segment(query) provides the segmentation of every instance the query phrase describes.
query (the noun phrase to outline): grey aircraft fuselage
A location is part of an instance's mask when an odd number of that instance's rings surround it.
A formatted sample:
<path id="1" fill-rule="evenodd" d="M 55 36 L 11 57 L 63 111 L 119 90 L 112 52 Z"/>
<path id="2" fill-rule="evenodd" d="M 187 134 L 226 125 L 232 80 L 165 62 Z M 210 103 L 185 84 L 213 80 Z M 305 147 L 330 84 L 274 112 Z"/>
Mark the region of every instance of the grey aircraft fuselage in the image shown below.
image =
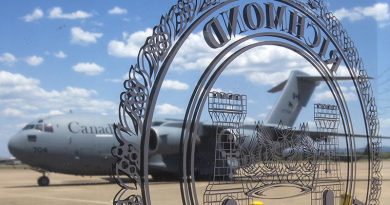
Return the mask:
<path id="1" fill-rule="evenodd" d="M 66 114 L 68 115 L 53 116 L 37 120 L 28 124 L 9 141 L 9 150 L 13 156 L 34 168 L 45 171 L 79 175 L 107 175 L 111 173 L 111 167 L 114 159 L 111 153 L 111 147 L 117 144 L 110 121 L 105 116 L 91 115 Z"/>
<path id="2" fill-rule="evenodd" d="M 112 175 L 112 164 L 115 163 L 115 159 L 111 154 L 112 147 L 118 145 L 112 125 L 113 121 L 104 116 L 96 115 L 67 114 L 65 115 L 47 117 L 30 123 L 13 137 L 8 144 L 11 154 L 24 163 L 42 171 L 55 172 L 78 175 Z M 263 124 L 273 130 L 280 124 L 289 127 L 293 126 L 302 108 L 306 106 L 315 88 L 323 79 L 322 77 L 310 76 L 300 71 L 292 71 L 288 79 L 267 92 L 271 93 L 282 92 L 273 109 Z M 182 121 L 154 121 L 152 126 L 149 147 L 149 173 L 154 176 L 168 173 L 178 175 L 180 158 L 179 154 L 182 125 Z M 213 174 L 214 157 L 215 151 L 216 133 L 222 131 L 214 126 L 202 125 L 197 134 L 197 153 L 195 157 L 195 173 L 204 176 Z M 134 144 L 140 145 L 140 137 L 127 139 Z M 337 77 L 341 80 L 350 80 L 350 77 Z"/>
<path id="3" fill-rule="evenodd" d="M 109 120 L 106 116 L 87 114 L 66 114 L 39 119 L 28 124 L 9 140 L 8 148 L 11 154 L 24 163 L 39 171 L 46 172 L 54 172 L 77 175 L 112 175 L 112 166 L 115 160 L 111 153 L 112 147 L 119 144 L 114 135 L 113 122 Z M 176 175 L 179 170 L 178 155 L 179 151 L 181 127 L 182 122 L 176 121 L 165 120 L 163 121 L 154 121 L 151 133 L 149 163 L 149 173 L 156 177 L 167 175 L 167 174 Z M 213 144 L 213 137 L 204 140 L 206 147 L 198 157 L 205 157 L 208 152 Z M 139 146 L 140 138 L 126 136 L 128 140 Z M 201 172 L 204 176 L 209 174 L 209 170 L 205 164 L 199 165 L 200 168 L 204 167 Z M 208 129 L 204 133 L 216 133 L 212 128 L 203 128 Z"/>

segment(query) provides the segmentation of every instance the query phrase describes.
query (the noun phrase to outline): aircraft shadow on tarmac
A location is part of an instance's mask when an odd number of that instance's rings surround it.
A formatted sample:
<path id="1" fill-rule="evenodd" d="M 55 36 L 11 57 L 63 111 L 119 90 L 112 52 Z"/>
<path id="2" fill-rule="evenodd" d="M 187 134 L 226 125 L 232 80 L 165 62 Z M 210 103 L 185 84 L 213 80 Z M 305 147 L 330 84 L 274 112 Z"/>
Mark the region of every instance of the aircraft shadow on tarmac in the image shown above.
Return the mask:
<path id="1" fill-rule="evenodd" d="M 81 181 L 69 181 L 62 184 L 61 183 L 57 184 L 49 184 L 51 185 L 46 187 L 46 188 L 51 187 L 60 187 L 77 186 L 89 186 L 104 185 L 113 184 L 116 182 L 105 181 L 99 182 Z M 9 186 L 5 188 L 34 188 L 32 187 L 41 188 L 45 188 L 38 185 L 23 185 L 19 186 Z"/>
<path id="2" fill-rule="evenodd" d="M 64 183 L 52 184 L 48 187 L 58 187 L 79 186 L 94 186 L 103 185 L 116 184 L 115 180 L 111 178 L 101 178 L 107 181 L 96 181 L 98 182 L 88 181 L 77 180 L 71 181 L 65 181 Z M 151 179 L 150 182 L 151 185 L 156 184 L 167 184 L 178 183 L 180 182 L 176 179 L 168 178 L 163 181 L 161 180 L 155 180 Z M 4 188 L 34 188 L 32 187 L 41 188 L 46 188 L 36 185 L 23 185 L 19 186 L 9 186 Z M 361 182 L 366 181 L 368 180 L 366 179 L 356 179 L 355 181 Z M 204 179 L 202 180 L 197 180 L 200 182 L 205 182 L 209 181 Z M 385 181 L 390 181 L 390 179 L 382 179 L 383 183 Z M 127 181 L 127 179 L 124 180 Z"/>
<path id="3" fill-rule="evenodd" d="M 50 187 L 59 187 L 78 186 L 94 186 L 103 185 L 116 184 L 116 183 L 115 179 L 106 177 L 108 178 L 100 178 L 106 181 L 93 181 L 73 180 L 65 181 L 62 183 L 56 183 L 50 184 Z M 167 178 L 163 180 L 160 179 L 156 180 L 151 179 L 150 182 L 152 184 L 166 184 L 179 183 L 178 179 L 171 178 Z M 35 187 L 40 188 L 45 188 L 37 185 L 22 185 L 18 186 L 9 186 L 4 188 L 31 188 Z M 125 182 L 130 182 L 130 179 L 124 178 L 126 179 L 121 179 Z"/>

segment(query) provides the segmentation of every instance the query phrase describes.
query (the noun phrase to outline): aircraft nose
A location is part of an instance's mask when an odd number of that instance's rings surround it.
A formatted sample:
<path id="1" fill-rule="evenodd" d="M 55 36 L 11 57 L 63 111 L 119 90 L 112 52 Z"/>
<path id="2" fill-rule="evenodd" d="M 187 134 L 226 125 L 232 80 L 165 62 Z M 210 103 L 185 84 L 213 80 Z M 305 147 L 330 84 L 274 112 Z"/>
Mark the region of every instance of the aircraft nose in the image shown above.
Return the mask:
<path id="1" fill-rule="evenodd" d="M 20 148 L 17 142 L 18 141 L 18 137 L 16 136 L 14 136 L 9 140 L 8 145 L 8 149 L 11 154 L 15 157 L 17 157 L 20 150 Z"/>

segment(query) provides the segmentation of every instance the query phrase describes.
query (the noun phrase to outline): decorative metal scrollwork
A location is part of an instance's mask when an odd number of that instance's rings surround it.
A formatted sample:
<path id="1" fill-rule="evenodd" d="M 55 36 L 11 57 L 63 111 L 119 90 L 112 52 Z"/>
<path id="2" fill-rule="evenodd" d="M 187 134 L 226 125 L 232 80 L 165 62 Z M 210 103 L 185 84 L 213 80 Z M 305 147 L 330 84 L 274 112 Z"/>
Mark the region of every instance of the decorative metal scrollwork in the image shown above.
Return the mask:
<path id="1" fill-rule="evenodd" d="M 269 127 L 258 124 L 251 140 L 250 144 L 257 149 L 246 150 L 251 147 L 248 143 L 241 148 L 242 152 L 242 158 L 245 159 L 242 165 L 243 173 L 248 179 L 245 184 L 248 190 L 254 190 L 272 185 L 283 184 L 294 184 L 306 190 L 310 190 L 312 185 L 316 168 L 317 145 L 310 138 L 306 132 L 308 129 L 308 124 L 302 124 L 298 131 L 288 127 L 284 127 L 281 123 L 277 128 Z"/>
<path id="2" fill-rule="evenodd" d="M 139 139 L 143 136 L 142 129 L 145 118 L 145 114 L 148 104 L 151 90 L 157 73 L 161 63 L 165 58 L 172 46 L 174 41 L 185 31 L 195 18 L 198 15 L 213 6 L 221 2 L 217 0 L 179 0 L 177 4 L 171 7 L 170 11 L 165 15 L 161 17 L 160 24 L 153 28 L 153 35 L 147 38 L 145 43 L 140 50 L 137 59 L 137 63 L 130 68 L 129 73 L 129 79 L 124 82 L 125 91 L 121 93 L 120 97 L 119 116 L 119 123 L 114 125 L 116 138 L 120 145 L 112 148 L 113 155 L 117 160 L 113 167 L 114 176 L 118 184 L 122 188 L 116 196 L 113 202 L 115 204 L 139 204 L 143 201 L 139 195 L 135 195 L 126 192 L 129 190 L 136 190 L 140 183 L 140 166 L 139 162 L 140 158 L 139 145 L 135 144 L 131 141 L 127 140 L 125 136 L 131 136 Z M 124 174 L 130 178 L 132 185 L 126 183 L 120 178 L 120 174 Z"/>
<path id="3" fill-rule="evenodd" d="M 145 135 L 143 131 L 147 111 L 150 106 L 149 99 L 157 94 L 154 92 L 156 78 L 170 53 L 182 37 L 203 14 L 224 3 L 234 1 L 224 0 L 178 0 L 177 4 L 171 7 L 168 13 L 161 17 L 159 25 L 154 27 L 152 35 L 146 39 L 145 44 L 141 47 L 137 59 L 137 63 L 132 66 L 129 71 L 129 79 L 124 82 L 125 91 L 120 95 L 119 118 L 120 122 L 115 125 L 115 135 L 120 145 L 113 148 L 112 152 L 116 159 L 113 169 L 118 184 L 121 188 L 114 200 L 114 204 L 142 204 L 143 199 L 140 194 L 134 194 L 141 185 L 143 176 L 140 164 L 141 150 L 138 144 L 127 139 L 131 137 L 140 139 Z M 312 15 L 317 23 L 322 27 L 329 36 L 346 63 L 356 87 L 363 109 L 369 143 L 371 170 L 368 204 L 379 204 L 381 182 L 381 160 L 379 154 L 382 141 L 378 135 L 379 127 L 378 115 L 372 88 L 363 63 L 353 42 L 335 16 L 327 8 L 323 0 L 309 0 L 305 2 L 298 0 L 275 0 L 275 2 L 284 3 L 290 5 L 295 9 L 300 10 L 306 15 Z M 312 156 L 316 146 L 305 140 L 306 125 L 301 127 L 300 136 L 291 141 L 288 136 L 293 132 L 287 128 L 278 128 L 282 139 L 278 139 L 280 145 L 274 145 L 275 141 L 270 140 L 266 129 L 259 126 L 252 139 L 253 145 L 241 150 L 241 161 L 243 168 L 239 174 L 251 178 L 257 176 L 253 170 L 261 170 L 265 173 L 275 170 L 291 170 L 300 176 L 298 181 L 293 177 L 281 178 L 304 187 L 310 186 L 299 179 L 311 177 L 312 173 L 313 163 L 317 159 L 311 158 L 304 164 L 295 162 L 303 155 L 295 150 L 290 150 L 285 153 L 278 151 L 275 147 L 282 147 L 300 145 L 307 148 L 302 152 L 306 155 Z M 222 199 L 225 203 L 237 200 L 249 200 L 244 196 L 235 196 L 231 195 Z M 275 157 L 287 157 L 291 163 L 285 164 L 276 163 Z M 262 164 L 255 168 L 251 162 L 263 159 Z M 123 174 L 130 178 L 129 184 L 119 178 Z M 252 188 L 258 186 L 258 181 L 247 186 Z M 239 126 L 237 133 L 231 129 L 232 134 L 239 136 Z M 262 146 L 266 146 L 260 149 L 267 151 L 255 152 Z M 241 143 L 237 137 L 234 142 Z M 234 143 L 228 140 L 227 144 Z M 228 163 L 236 163 L 232 161 Z"/>

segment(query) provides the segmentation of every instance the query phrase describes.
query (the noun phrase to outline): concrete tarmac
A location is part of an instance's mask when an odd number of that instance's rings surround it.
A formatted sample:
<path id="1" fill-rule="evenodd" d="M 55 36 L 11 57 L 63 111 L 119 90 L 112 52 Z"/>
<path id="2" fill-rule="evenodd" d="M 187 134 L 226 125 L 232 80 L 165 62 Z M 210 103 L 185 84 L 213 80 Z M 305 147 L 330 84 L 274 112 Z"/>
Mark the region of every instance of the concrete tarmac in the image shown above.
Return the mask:
<path id="1" fill-rule="evenodd" d="M 51 173 L 49 175 L 51 182 L 49 187 L 38 187 L 36 181 L 41 173 L 26 169 L 16 169 L 12 168 L 0 168 L 0 205 L 91 205 L 112 204 L 112 199 L 119 190 L 118 186 L 102 178 L 107 176 L 97 177 L 83 177 Z M 178 205 L 182 204 L 180 196 L 180 188 L 178 183 L 174 182 L 152 182 L 150 187 L 153 204 L 164 205 Z M 383 182 L 381 200 L 381 204 L 385 205 L 389 203 L 390 199 L 390 169 L 390 161 L 384 161 L 382 170 Z M 283 200 L 262 200 L 265 205 L 288 205 L 301 205 L 310 204 L 310 193 L 302 196 Z M 199 182 L 196 184 L 199 202 L 201 202 L 203 193 L 208 183 L 206 182 Z M 367 182 L 362 181 L 357 183 L 356 193 L 364 193 Z M 364 176 L 360 176 L 358 171 L 358 178 L 364 179 Z M 282 189 L 278 192 L 284 192 Z M 286 193 L 290 190 L 285 190 Z"/>

